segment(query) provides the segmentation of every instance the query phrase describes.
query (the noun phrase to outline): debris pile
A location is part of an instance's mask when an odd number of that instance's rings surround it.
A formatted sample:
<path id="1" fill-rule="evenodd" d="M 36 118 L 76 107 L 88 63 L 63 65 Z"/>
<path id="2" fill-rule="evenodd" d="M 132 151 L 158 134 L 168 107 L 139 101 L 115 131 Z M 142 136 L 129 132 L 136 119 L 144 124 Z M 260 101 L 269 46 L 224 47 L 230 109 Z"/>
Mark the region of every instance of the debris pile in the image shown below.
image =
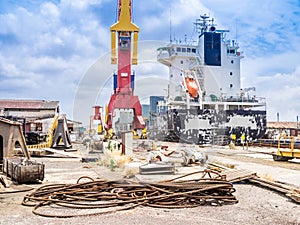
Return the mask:
<path id="1" fill-rule="evenodd" d="M 155 162 L 160 161 L 162 162 L 175 164 L 183 166 L 187 166 L 193 164 L 198 164 L 203 165 L 205 164 L 207 160 L 207 156 L 204 152 L 200 150 L 198 146 L 196 145 L 192 147 L 189 147 L 185 145 L 183 145 L 178 147 L 178 149 L 176 149 L 168 150 L 168 146 L 163 146 L 162 145 L 161 150 L 155 151 L 151 151 L 149 155 L 148 160 L 150 162 Z"/>
<path id="2" fill-rule="evenodd" d="M 34 206 L 33 213 L 37 215 L 48 217 L 56 217 L 63 218 L 105 214 L 123 210 L 131 209 L 141 205 L 146 206 L 162 208 L 182 208 L 195 207 L 205 205 L 219 206 L 225 204 L 234 204 L 238 202 L 236 198 L 233 194 L 235 190 L 230 182 L 225 180 L 224 176 L 215 171 L 206 170 L 204 171 L 199 171 L 200 179 L 184 180 L 181 177 L 170 180 L 153 183 L 143 182 L 138 182 L 127 180 L 110 181 L 106 180 L 94 180 L 88 177 L 83 177 L 78 180 L 76 184 L 54 184 L 42 186 L 30 194 L 25 196 L 22 204 L 26 206 Z M 81 183 L 81 179 L 91 179 L 87 182 Z M 66 209 L 73 209 L 66 214 Z M 90 211 L 96 209 L 98 211 Z M 79 210 L 86 210 L 89 212 Z"/>

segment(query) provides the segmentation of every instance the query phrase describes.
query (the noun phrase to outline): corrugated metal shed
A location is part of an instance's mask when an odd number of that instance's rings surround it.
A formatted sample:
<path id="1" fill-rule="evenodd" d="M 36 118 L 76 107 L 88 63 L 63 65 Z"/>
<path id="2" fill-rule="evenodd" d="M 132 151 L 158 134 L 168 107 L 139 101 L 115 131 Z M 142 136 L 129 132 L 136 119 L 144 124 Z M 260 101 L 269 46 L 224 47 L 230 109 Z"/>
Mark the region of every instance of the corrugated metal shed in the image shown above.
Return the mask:
<path id="1" fill-rule="evenodd" d="M 16 100 L 0 99 L 0 108 L 9 109 L 56 109 L 59 105 L 59 101 L 54 101 L 36 100 Z"/>
<path id="2" fill-rule="evenodd" d="M 2 122 L 6 124 L 13 125 L 21 125 L 21 123 L 14 121 L 8 120 L 10 119 L 2 118 L 0 116 L 0 122 Z"/>
<path id="3" fill-rule="evenodd" d="M 297 129 L 297 122 L 267 122 L 267 128 L 270 129 Z M 300 124 L 298 122 L 298 128 L 300 128 Z"/>

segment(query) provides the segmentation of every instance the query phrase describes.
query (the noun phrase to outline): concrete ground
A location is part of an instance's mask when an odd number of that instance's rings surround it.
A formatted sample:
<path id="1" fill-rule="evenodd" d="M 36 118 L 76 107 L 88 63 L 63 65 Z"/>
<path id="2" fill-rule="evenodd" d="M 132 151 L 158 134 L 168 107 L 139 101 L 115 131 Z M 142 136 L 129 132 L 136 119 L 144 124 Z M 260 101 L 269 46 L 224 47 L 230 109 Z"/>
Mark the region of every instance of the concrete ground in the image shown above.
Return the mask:
<path id="1" fill-rule="evenodd" d="M 16 190 L 24 190 L 30 187 L 36 188 L 42 185 L 56 183 L 76 183 L 77 179 L 82 176 L 89 176 L 96 179 L 101 178 L 112 180 L 124 179 L 124 176 L 132 175 L 140 165 L 146 162 L 145 158 L 148 152 L 144 151 L 135 152 L 138 157 L 134 158 L 134 162 L 128 163 L 124 169 L 117 169 L 113 172 L 109 167 L 102 166 L 95 162 L 84 163 L 80 162 L 82 157 L 97 157 L 102 153 L 96 152 L 89 154 L 88 150 L 83 146 L 79 145 L 75 147 L 80 151 L 72 153 L 79 158 L 62 157 L 57 154 L 48 157 L 34 158 L 34 160 L 45 163 L 45 179 L 41 184 L 21 185 L 17 185 L 11 184 L 10 188 L 0 188 L 0 224 L 80 224 L 141 224 L 145 225 L 149 224 L 165 225 L 170 224 L 174 225 L 193 224 L 300 224 L 300 219 L 299 214 L 300 206 L 286 197 L 272 191 L 259 187 L 243 183 L 233 184 L 236 191 L 234 194 L 239 201 L 237 204 L 216 207 L 212 206 L 203 206 L 195 208 L 183 209 L 161 209 L 146 207 L 140 207 L 125 211 L 98 216 L 91 216 L 75 218 L 68 218 L 64 219 L 40 217 L 32 213 L 32 208 L 21 205 L 22 200 L 26 193 L 31 192 L 7 193 Z M 300 163 L 296 159 L 292 162 L 276 162 L 272 161 L 272 156 L 264 154 L 257 153 L 257 151 L 272 151 L 272 149 L 249 148 L 248 151 L 239 148 L 232 150 L 227 147 L 207 147 L 202 150 L 207 153 L 209 162 L 218 163 L 225 165 L 232 165 L 236 168 L 241 168 L 251 170 L 271 180 L 275 180 L 294 185 L 300 188 Z M 182 174 L 203 169 L 203 167 L 197 165 L 189 167 L 176 167 L 176 175 Z M 138 175 L 137 178 L 146 180 L 157 179 L 170 179 L 172 175 L 153 177 L 146 175 Z M 168 143 L 169 148 L 177 148 L 176 144 Z"/>

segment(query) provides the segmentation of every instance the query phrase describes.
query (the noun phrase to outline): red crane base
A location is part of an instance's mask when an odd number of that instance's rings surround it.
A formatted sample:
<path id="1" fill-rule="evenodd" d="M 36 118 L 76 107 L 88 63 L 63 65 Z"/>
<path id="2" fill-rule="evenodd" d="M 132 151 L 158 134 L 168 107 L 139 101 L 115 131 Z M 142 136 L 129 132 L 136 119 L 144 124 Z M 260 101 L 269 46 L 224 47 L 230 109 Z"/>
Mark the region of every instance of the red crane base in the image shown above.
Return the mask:
<path id="1" fill-rule="evenodd" d="M 142 109 L 138 96 L 131 95 L 118 93 L 119 94 L 114 93 L 111 97 L 108 106 L 108 128 L 112 128 L 112 122 L 113 116 L 112 116 L 115 109 L 134 109 L 134 121 L 133 128 L 136 129 L 142 129 L 145 127 L 145 123 L 142 116 Z"/>

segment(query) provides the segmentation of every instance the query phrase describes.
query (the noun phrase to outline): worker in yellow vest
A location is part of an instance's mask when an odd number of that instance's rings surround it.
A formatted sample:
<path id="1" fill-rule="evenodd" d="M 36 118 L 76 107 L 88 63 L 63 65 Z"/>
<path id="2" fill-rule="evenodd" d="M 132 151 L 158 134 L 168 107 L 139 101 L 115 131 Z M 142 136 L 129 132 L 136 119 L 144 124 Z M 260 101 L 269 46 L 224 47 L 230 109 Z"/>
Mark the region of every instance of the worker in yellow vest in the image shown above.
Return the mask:
<path id="1" fill-rule="evenodd" d="M 147 139 L 148 137 L 147 133 L 147 129 L 145 127 L 144 130 L 143 128 L 140 136 L 140 139 Z"/>
<path id="2" fill-rule="evenodd" d="M 246 141 L 245 133 L 242 133 L 241 138 L 241 143 L 244 151 L 245 139 Z"/>
<path id="3" fill-rule="evenodd" d="M 232 133 L 231 136 L 231 140 L 229 145 L 230 149 L 235 149 L 236 139 L 236 134 Z"/>
<path id="4" fill-rule="evenodd" d="M 232 133 L 234 134 L 231 134 L 231 139 L 234 144 L 236 144 L 236 134 Z"/>
<path id="5" fill-rule="evenodd" d="M 138 134 L 137 129 L 132 129 L 133 137 L 133 139 L 138 139 Z"/>

